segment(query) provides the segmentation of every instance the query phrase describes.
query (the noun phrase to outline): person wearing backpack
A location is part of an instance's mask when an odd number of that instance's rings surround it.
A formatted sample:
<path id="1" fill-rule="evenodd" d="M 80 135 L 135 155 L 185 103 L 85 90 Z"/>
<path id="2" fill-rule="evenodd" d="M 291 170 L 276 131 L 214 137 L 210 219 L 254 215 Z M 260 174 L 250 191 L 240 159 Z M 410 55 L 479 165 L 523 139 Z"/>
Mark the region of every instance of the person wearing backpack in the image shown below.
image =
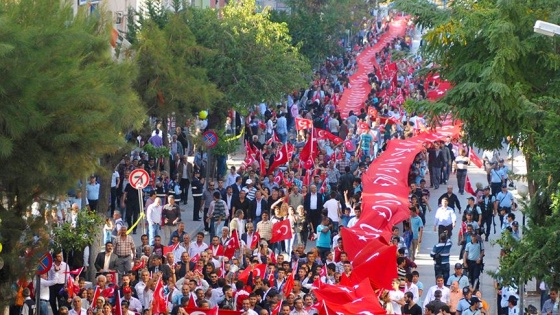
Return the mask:
<path id="1" fill-rule="evenodd" d="M 21 315 L 35 315 L 35 307 L 36 309 L 35 301 L 30 298 L 30 289 L 25 287 L 22 291 L 22 296 L 23 294 L 24 300 L 23 305 L 21 309 Z"/>

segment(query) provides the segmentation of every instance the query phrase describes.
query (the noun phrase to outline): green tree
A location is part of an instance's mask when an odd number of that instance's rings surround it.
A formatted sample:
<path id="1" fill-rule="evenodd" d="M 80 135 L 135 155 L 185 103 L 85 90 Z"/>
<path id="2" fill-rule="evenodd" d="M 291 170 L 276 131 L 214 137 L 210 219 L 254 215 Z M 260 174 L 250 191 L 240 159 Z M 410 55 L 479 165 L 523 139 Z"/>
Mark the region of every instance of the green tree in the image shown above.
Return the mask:
<path id="1" fill-rule="evenodd" d="M 246 112 L 248 105 L 259 103 L 264 99 L 269 100 L 279 100 L 283 94 L 301 87 L 305 83 L 304 74 L 308 73 L 309 67 L 307 61 L 300 53 L 297 47 L 293 47 L 286 23 L 271 22 L 268 10 L 258 12 L 254 1 L 243 0 L 239 1 L 231 1 L 223 10 L 221 18 L 217 16 L 215 10 L 190 8 L 183 17 L 188 20 L 198 43 L 213 52 L 213 56 L 203 61 L 203 65 L 207 68 L 210 79 L 225 96 L 221 103 L 229 108 L 234 107 L 239 111 Z"/>
<path id="2" fill-rule="evenodd" d="M 157 11 L 148 10 L 147 15 L 141 18 L 137 44 L 133 46 L 137 53 L 136 60 L 140 69 L 140 73 L 136 82 L 136 88 L 144 103 L 148 113 L 163 118 L 174 112 L 180 115 L 190 114 L 199 110 L 211 108 L 214 102 L 220 98 L 220 94 L 212 83 L 208 79 L 206 69 L 199 64 L 206 58 L 208 51 L 197 44 L 194 36 L 189 27 L 178 13 L 167 12 L 160 13 L 166 16 L 161 18 Z M 148 1 L 148 7 L 155 6 L 154 1 Z"/>
<path id="3" fill-rule="evenodd" d="M 290 12 L 273 12 L 271 16 L 273 21 L 287 23 L 292 37 L 292 44 L 299 47 L 302 54 L 308 58 L 313 66 L 317 66 L 321 64 L 327 56 L 340 54 L 345 49 L 338 44 L 341 38 L 348 38 L 350 34 L 356 34 L 361 27 L 360 22 L 362 18 L 368 16 L 368 5 L 364 1 L 346 0 L 323 0 L 319 1 L 311 0 L 290 0 L 286 2 L 290 8 Z"/>
<path id="4" fill-rule="evenodd" d="M 4 245 L 0 256 L 6 264 L 0 272 L 0 303 L 9 303 L 12 291 L 10 287 L 19 276 L 30 273 L 38 262 L 29 258 L 19 258 L 26 248 L 39 252 L 43 243 L 34 241 L 34 236 L 47 237 L 40 221 L 26 222 L 21 217 L 35 197 L 56 195 L 74 186 L 76 180 L 94 172 L 98 169 L 98 157 L 115 152 L 125 145 L 123 133 L 140 125 L 143 114 L 137 95 L 132 88 L 132 82 L 136 76 L 136 66 L 129 62 L 116 63 L 111 59 L 110 46 L 111 17 L 103 13 L 88 17 L 87 12 L 80 12 L 74 18 L 70 3 L 61 5 L 59 0 L 34 1 L 30 0 L 7 0 L 0 3 L 0 138 L 0 176 L 2 204 L 0 204 L 0 242 Z"/>
<path id="5" fill-rule="evenodd" d="M 503 139 L 509 135 L 523 152 L 527 163 L 527 177 L 531 199 L 524 212 L 530 217 L 521 242 L 517 243 L 507 236 L 499 242 L 509 253 L 502 258 L 498 275 L 501 279 L 530 279 L 534 277 L 551 280 L 551 284 L 559 284 L 556 242 L 560 225 L 558 218 L 558 189 L 560 165 L 557 157 L 560 147 L 557 140 L 560 123 L 558 71 L 560 63 L 556 39 L 533 33 L 533 25 L 537 19 L 558 22 L 560 2 L 556 0 L 530 1 L 525 2 L 496 0 L 468 1 L 453 1 L 447 9 L 439 9 L 426 0 L 398 0 L 395 8 L 407 11 L 416 16 L 418 24 L 428 28 L 423 49 L 424 57 L 438 66 L 434 68 L 445 80 L 449 80 L 454 86 L 439 102 L 407 102 L 408 109 L 422 111 L 436 124 L 439 116 L 450 113 L 454 118 L 462 120 L 470 143 L 486 149 L 501 148 Z"/>
<path id="6" fill-rule="evenodd" d="M 511 2 L 498 0 L 466 1 L 452 2 L 449 9 L 439 9 L 426 0 L 398 0 L 395 7 L 418 16 L 418 23 L 429 28 L 424 37 L 426 44 L 423 48 L 424 56 L 438 66 L 434 68 L 446 80 L 455 85 L 441 101 L 433 103 L 427 101 L 409 105 L 412 110 L 420 110 L 436 121 L 440 115 L 449 113 L 455 118 L 463 120 L 470 142 L 482 148 L 501 148 L 504 137 L 511 135 L 523 150 L 527 161 L 528 179 L 533 196 L 544 178 L 537 178 L 537 169 L 534 160 L 540 149 L 537 145 L 536 133 L 540 130 L 543 115 L 548 115 L 546 107 L 541 101 L 542 97 L 559 98 L 558 72 L 560 56 L 556 53 L 553 40 L 533 32 L 533 25 L 536 19 L 545 19 L 558 9 L 558 1 Z M 543 217 L 537 213 L 539 220 Z"/>

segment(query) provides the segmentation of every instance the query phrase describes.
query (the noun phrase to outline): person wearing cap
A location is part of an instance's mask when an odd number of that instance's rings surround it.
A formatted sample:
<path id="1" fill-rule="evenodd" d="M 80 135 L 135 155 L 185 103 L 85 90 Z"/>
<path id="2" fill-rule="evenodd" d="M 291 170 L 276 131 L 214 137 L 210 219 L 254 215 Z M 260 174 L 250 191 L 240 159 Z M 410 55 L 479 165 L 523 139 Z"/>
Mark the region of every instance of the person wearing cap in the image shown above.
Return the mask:
<path id="1" fill-rule="evenodd" d="M 200 212 L 202 208 L 202 202 L 204 182 L 204 179 L 200 177 L 200 172 L 195 171 L 192 179 L 191 186 L 193 201 L 193 221 L 199 221 L 201 220 L 200 216 Z"/>
<path id="2" fill-rule="evenodd" d="M 490 185 L 492 190 L 492 194 L 495 196 L 500 192 L 500 188 L 503 184 L 503 182 L 502 173 L 498 170 L 497 163 L 495 162 L 491 162 L 487 172 L 490 177 Z"/>
<path id="3" fill-rule="evenodd" d="M 491 190 L 489 186 L 484 187 L 484 194 L 481 203 L 479 204 L 481 209 L 482 217 L 480 228 L 481 232 L 485 234 L 485 241 L 488 241 L 494 217 L 497 211 L 496 207 L 495 198 L 490 192 Z"/>
<path id="4" fill-rule="evenodd" d="M 138 299 L 132 296 L 132 288 L 129 286 L 127 286 L 123 288 L 123 294 L 124 296 L 122 297 L 120 302 L 126 301 L 128 303 L 129 309 L 130 311 L 135 312 L 141 313 L 143 309 L 142 304 Z"/>
<path id="5" fill-rule="evenodd" d="M 495 205 L 496 204 L 495 208 L 500 209 L 498 210 L 504 209 L 506 210 L 506 214 L 511 213 L 512 207 L 514 203 L 514 197 L 512 193 L 507 189 L 507 185 L 503 184 L 501 187 L 501 191 L 496 195 Z M 503 217 L 500 213 L 499 218 L 500 216 L 500 222 L 503 222 Z"/>
<path id="6" fill-rule="evenodd" d="M 460 263 L 455 263 L 454 268 L 455 272 L 448 278 L 447 285 L 451 285 L 454 281 L 458 281 L 459 289 L 463 290 L 465 288 L 469 286 L 469 281 L 468 277 L 463 274 L 463 265 Z"/>
<path id="7" fill-rule="evenodd" d="M 477 296 L 472 296 L 469 301 L 470 303 L 468 304 L 470 304 L 468 308 L 462 311 L 461 315 L 479 315 L 481 314 L 480 307 L 480 301 Z"/>
<path id="8" fill-rule="evenodd" d="M 507 186 L 508 178 L 508 174 L 509 170 L 508 166 L 504 163 L 504 159 L 502 158 L 500 158 L 498 162 L 498 164 L 497 168 L 500 173 L 502 176 L 502 183 Z"/>
<path id="9" fill-rule="evenodd" d="M 251 202 L 252 201 L 255 199 L 255 195 L 257 191 L 258 190 L 254 187 L 254 183 L 253 180 L 249 178 L 245 182 L 246 186 L 242 189 L 245 191 L 247 199 Z"/>
<path id="10" fill-rule="evenodd" d="M 482 266 L 482 260 L 484 256 L 484 247 L 481 241 L 478 236 L 473 235 L 471 238 L 471 242 L 467 243 L 463 257 L 463 264 L 468 268 L 469 280 L 472 287 L 478 289 L 479 284 L 478 280 L 481 272 Z"/>
<path id="11" fill-rule="evenodd" d="M 513 221 L 511 224 L 512 231 L 511 232 L 512 237 L 517 241 L 520 241 L 519 226 L 519 225 L 518 221 Z"/>
<path id="12" fill-rule="evenodd" d="M 518 299 L 515 295 L 510 295 L 508 298 L 508 315 L 519 315 L 519 309 L 517 305 Z"/>
<path id="13" fill-rule="evenodd" d="M 465 311 L 469 309 L 471 305 L 470 301 L 473 295 L 471 290 L 468 286 L 461 289 L 462 294 L 462 298 L 459 300 L 456 306 L 456 315 L 460 315 Z"/>
<path id="14" fill-rule="evenodd" d="M 462 245 L 461 246 L 459 257 L 463 257 L 466 245 L 470 242 L 472 237 L 477 237 L 478 235 L 474 228 L 476 223 L 472 221 L 471 222 L 465 221 L 463 222 L 464 228 L 464 233 L 462 228 L 461 230 L 458 239 L 458 244 Z M 472 217 L 472 213 L 469 213 L 465 215 L 469 218 Z"/>
<path id="15" fill-rule="evenodd" d="M 468 203 L 465 209 L 465 212 L 470 211 L 472 212 L 472 220 L 477 223 L 475 226 L 475 231 L 479 232 L 479 229 L 482 224 L 482 211 L 479 205 L 476 204 L 475 199 L 475 198 L 471 196 L 466 199 Z"/>

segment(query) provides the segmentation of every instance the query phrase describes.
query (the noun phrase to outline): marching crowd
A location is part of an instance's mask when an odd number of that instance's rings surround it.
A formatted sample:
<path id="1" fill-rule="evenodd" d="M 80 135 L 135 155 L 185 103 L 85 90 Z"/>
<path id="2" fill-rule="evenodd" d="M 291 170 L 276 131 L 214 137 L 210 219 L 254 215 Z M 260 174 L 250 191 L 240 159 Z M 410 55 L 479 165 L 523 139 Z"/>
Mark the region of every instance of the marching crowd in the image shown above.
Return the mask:
<path id="1" fill-rule="evenodd" d="M 356 69 L 356 56 L 361 49 L 373 45 L 388 28 L 393 16 L 392 12 L 388 16 L 365 20 L 354 49 L 339 57 L 329 58 L 319 70 L 309 88 L 291 94 L 283 105 L 261 104 L 244 122 L 247 158 L 241 168 L 232 167 L 215 181 L 206 181 L 206 156 L 202 149 L 194 150 L 194 164 L 187 157 L 193 150 L 188 136 L 180 126 L 170 138 L 170 173 L 163 171 L 157 162 L 139 148 L 123 159 L 114 172 L 111 183 L 110 217 L 104 227 L 104 251 L 95 254 L 94 267 L 97 275 L 90 286 L 81 274 L 83 265 L 64 261 L 62 253 L 55 253 L 53 268 L 40 279 L 40 314 L 49 314 L 49 305 L 54 315 L 117 314 L 152 314 L 167 313 L 183 315 L 198 311 L 208 314 L 289 314 L 300 315 L 325 313 L 313 291 L 325 286 L 346 283 L 354 269 L 340 232 L 359 223 L 361 212 L 362 176 L 391 139 L 406 139 L 422 131 L 425 122 L 414 113 L 407 114 L 401 106 L 406 98 L 426 98 L 426 92 L 437 87 L 438 81 L 426 82 L 413 73 L 424 65 L 417 59 L 394 63 L 390 57 L 394 51 L 408 49 L 413 28 L 410 22 L 404 35 L 389 42 L 377 55 L 376 71 L 369 75 L 372 90 L 361 113 L 351 112 L 343 119 L 337 106 L 343 92 L 350 85 L 349 78 Z M 438 200 L 438 209 L 430 208 L 431 190 L 447 184 L 451 175 L 456 173 L 459 195 L 472 190 L 465 176 L 473 154 L 457 139 L 449 138 L 426 144 L 424 151 L 417 155 L 409 173 L 410 196 L 410 218 L 392 229 L 390 243 L 396 246 L 397 277 L 392 282 L 392 288 L 377 292 L 380 304 L 387 314 L 491 314 L 491 307 L 479 290 L 479 278 L 484 266 L 484 247 L 497 213 L 501 228 L 519 240 L 519 225 L 515 219 L 515 200 L 507 188 L 507 168 L 495 156 L 484 157 L 484 164 L 489 176 L 487 188 L 479 183 L 463 209 L 452 185 Z M 434 229 L 440 237 L 430 254 L 434 261 L 435 285 L 423 287 L 415 261 L 422 241 L 426 218 L 432 212 L 434 216 Z M 138 245 L 133 238 L 140 213 L 139 192 L 128 183 L 129 172 L 141 167 L 152 175 L 151 185 L 145 189 L 145 212 L 148 228 Z M 46 215 L 49 225 L 72 220 L 83 205 L 78 197 Z M 498 314 L 518 314 L 516 287 L 499 287 Z M 89 208 L 98 211 L 99 184 L 93 176 L 87 190 Z M 21 315 L 33 315 L 32 298 L 34 292 L 25 286 L 22 290 Z M 205 230 L 192 239 L 184 224 L 186 220 L 203 221 Z M 160 145 L 161 130 L 156 129 L 147 142 Z M 460 259 L 451 269 L 450 255 L 454 246 Z M 192 218 L 188 218 L 180 206 L 192 202 Z M 460 225 L 456 244 L 452 237 L 456 224 Z"/>

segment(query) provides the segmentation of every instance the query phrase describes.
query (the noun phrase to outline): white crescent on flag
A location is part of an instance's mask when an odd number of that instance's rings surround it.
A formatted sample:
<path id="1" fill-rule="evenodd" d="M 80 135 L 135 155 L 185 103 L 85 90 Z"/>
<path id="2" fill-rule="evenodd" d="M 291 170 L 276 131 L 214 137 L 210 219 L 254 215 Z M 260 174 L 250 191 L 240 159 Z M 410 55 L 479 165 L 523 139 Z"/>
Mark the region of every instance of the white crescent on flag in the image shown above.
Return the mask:
<path id="1" fill-rule="evenodd" d="M 283 155 L 282 149 L 281 149 L 277 151 L 274 161 L 279 163 L 281 162 L 284 156 Z"/>
<path id="2" fill-rule="evenodd" d="M 283 235 L 287 235 L 288 231 L 288 227 L 285 225 L 284 225 L 280 227 L 278 231 L 278 233 L 280 233 Z M 281 231 L 283 230 L 284 231 L 282 234 Z"/>

